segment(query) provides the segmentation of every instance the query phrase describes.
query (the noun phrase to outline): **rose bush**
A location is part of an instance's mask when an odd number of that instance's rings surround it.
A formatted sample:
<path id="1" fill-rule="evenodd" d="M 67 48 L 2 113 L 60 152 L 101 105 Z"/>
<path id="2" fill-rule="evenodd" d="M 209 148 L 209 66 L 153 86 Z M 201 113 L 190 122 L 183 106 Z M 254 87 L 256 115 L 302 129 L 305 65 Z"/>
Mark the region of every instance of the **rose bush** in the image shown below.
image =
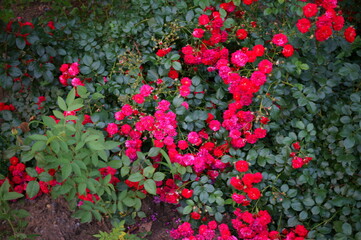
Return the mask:
<path id="1" fill-rule="evenodd" d="M 337 1 L 318 1 L 311 3 L 300 1 L 236 1 L 218 4 L 212 1 L 185 1 L 171 4 L 145 0 L 135 7 L 129 7 L 126 12 L 112 12 L 111 17 L 99 21 L 58 20 L 44 26 L 24 22 L 8 23 L 1 37 L 2 42 L 8 49 L 3 59 L 2 86 L 14 92 L 3 106 L 15 106 L 2 112 L 5 122 L 1 125 L 4 136 L 3 146 L 10 148 L 3 154 L 15 192 L 26 193 L 30 199 L 41 193 L 65 194 L 74 207 L 78 205 L 79 209 L 75 215 L 85 221 L 103 214 L 119 212 L 129 221 L 137 215 L 141 217 L 143 213 L 133 211 L 140 209 L 141 199 L 150 194 L 158 200 L 178 205 L 186 222 L 170 233 L 173 238 L 211 239 L 217 235 L 222 239 L 277 239 L 330 238 L 343 239 L 353 235 L 360 238 L 360 198 L 357 157 L 360 151 L 359 112 L 360 93 L 358 89 L 360 44 L 353 27 L 347 25 L 337 7 Z M 221 224 L 224 216 L 231 218 L 230 211 L 236 216 L 229 225 Z M 52 117 L 36 117 L 41 113 Z M 11 100 L 20 95 L 22 100 Z M 72 88 L 64 101 L 63 97 Z"/>

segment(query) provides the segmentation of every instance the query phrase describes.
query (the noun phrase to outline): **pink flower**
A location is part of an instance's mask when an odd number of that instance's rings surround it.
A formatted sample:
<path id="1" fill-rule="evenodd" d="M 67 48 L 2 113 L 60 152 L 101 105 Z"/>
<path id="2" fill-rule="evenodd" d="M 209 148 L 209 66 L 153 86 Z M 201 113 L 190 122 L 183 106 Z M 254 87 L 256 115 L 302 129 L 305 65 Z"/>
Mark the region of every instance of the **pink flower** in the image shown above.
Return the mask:
<path id="1" fill-rule="evenodd" d="M 272 72 L 272 67 L 273 65 L 269 60 L 265 59 L 261 61 L 258 65 L 259 70 L 263 73 L 268 74 Z"/>
<path id="2" fill-rule="evenodd" d="M 279 34 L 277 34 L 273 36 L 272 43 L 273 43 L 278 46 L 284 46 L 288 41 L 288 40 L 287 36 L 281 33 Z"/>
<path id="3" fill-rule="evenodd" d="M 182 106 L 188 110 L 189 108 L 189 104 L 186 102 L 182 102 L 181 106 Z"/>
<path id="4" fill-rule="evenodd" d="M 144 103 L 145 100 L 143 95 L 141 94 L 136 94 L 132 97 L 132 101 L 133 99 L 136 103 L 140 104 Z"/>
<path id="5" fill-rule="evenodd" d="M 198 38 L 202 38 L 204 34 L 204 30 L 200 28 L 196 28 L 195 30 L 194 28 L 193 34 L 192 32 L 193 37 Z"/>
<path id="6" fill-rule="evenodd" d="M 76 87 L 77 86 L 85 86 L 85 84 L 78 78 L 73 78 L 71 81 L 72 86 Z"/>
<path id="7" fill-rule="evenodd" d="M 192 144 L 196 145 L 200 145 L 202 142 L 202 141 L 197 132 L 190 132 L 188 135 L 188 141 Z"/>
<path id="8" fill-rule="evenodd" d="M 69 68 L 68 71 L 69 75 L 73 77 L 79 74 L 79 63 L 77 62 L 73 63 L 72 63 Z"/>
<path id="9" fill-rule="evenodd" d="M 119 111 L 115 113 L 115 119 L 119 121 L 124 119 L 125 118 L 125 114 L 124 116 L 123 112 Z"/>
<path id="10" fill-rule="evenodd" d="M 141 86 L 140 90 L 140 94 L 144 96 L 144 97 L 148 97 L 151 93 L 153 91 L 153 87 L 152 87 L 148 85 L 145 85 Z"/>
<path id="11" fill-rule="evenodd" d="M 231 61 L 234 65 L 238 67 L 242 67 L 245 66 L 248 61 L 248 57 L 247 54 L 243 53 L 243 52 L 239 50 L 235 52 L 234 52 L 231 57 Z"/>
<path id="12" fill-rule="evenodd" d="M 221 123 L 217 120 L 211 120 L 209 123 L 209 128 L 214 131 L 218 131 L 220 129 L 221 125 Z"/>
<path id="13" fill-rule="evenodd" d="M 109 123 L 106 128 L 105 131 L 106 129 L 106 131 L 110 136 L 111 137 L 118 132 L 118 126 L 114 123 Z"/>

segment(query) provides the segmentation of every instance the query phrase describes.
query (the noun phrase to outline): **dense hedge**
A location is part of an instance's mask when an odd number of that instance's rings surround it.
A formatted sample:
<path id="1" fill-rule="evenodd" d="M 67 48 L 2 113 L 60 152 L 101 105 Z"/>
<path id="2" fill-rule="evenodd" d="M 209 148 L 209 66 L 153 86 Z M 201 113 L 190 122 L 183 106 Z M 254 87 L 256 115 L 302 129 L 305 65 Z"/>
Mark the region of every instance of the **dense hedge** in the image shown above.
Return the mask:
<path id="1" fill-rule="evenodd" d="M 248 145 L 241 150 L 230 149 L 229 155 L 235 158 L 248 160 L 254 171 L 262 172 L 264 180 L 259 184 L 263 197 L 251 206 L 255 209 L 267 209 L 274 219 L 273 228 L 278 230 L 303 224 L 311 230 L 308 237 L 312 239 L 361 239 L 361 168 L 360 164 L 361 142 L 361 98 L 360 85 L 361 42 L 359 36 L 352 45 L 336 34 L 324 42 L 317 42 L 311 33 L 301 35 L 294 26 L 302 14 L 302 1 L 259 1 L 251 5 L 242 5 L 244 12 L 252 12 L 242 24 L 257 21 L 257 28 L 252 29 L 250 25 L 245 26 L 253 32 L 245 41 L 236 45 L 229 44 L 229 48 L 251 47 L 255 43 L 268 45 L 273 35 L 282 31 L 289 36 L 289 40 L 296 50 L 292 58 L 280 57 L 269 79 L 257 94 L 251 108 L 270 118 L 267 137 L 253 145 Z M 220 79 L 200 65 L 196 71 L 193 67 L 179 66 L 180 54 L 174 50 L 164 58 L 157 58 L 154 53 L 161 48 L 171 48 L 180 52 L 185 43 L 196 43 L 191 34 L 205 6 L 214 5 L 220 2 L 207 0 L 175 1 L 140 0 L 110 8 L 110 3 L 105 0 L 103 6 L 107 11 L 107 16 L 102 16 L 96 10 L 86 20 L 75 16 L 70 19 L 60 18 L 54 20 L 54 26 L 40 22 L 34 22 L 34 27 L 14 22 L 11 31 L 0 32 L 0 43 L 4 46 L 1 58 L 2 67 L 0 71 L 1 85 L 9 93 L 5 103 L 14 105 L 15 111 L 1 111 L 1 155 L 2 161 L 0 169 L 3 175 L 7 174 L 8 159 L 23 149 L 23 138 L 31 133 L 44 133 L 38 115 L 49 115 L 58 108 L 56 104 L 58 96 L 66 96 L 70 87 L 63 87 L 58 79 L 61 74 L 59 67 L 64 63 L 79 62 L 81 74 L 91 98 L 84 100 L 94 124 L 89 126 L 102 130 L 114 120 L 113 113 L 119 110 L 120 106 L 131 102 L 130 96 L 136 94 L 142 81 L 153 82 L 163 78 L 166 87 L 157 95 L 173 101 L 178 115 L 184 115 L 184 122 L 181 127 L 186 131 L 203 129 L 206 116 L 198 111 L 186 112 L 172 90 L 176 86 L 168 75 L 170 68 L 181 70 L 184 76 L 202 73 L 192 91 L 199 92 L 207 91 L 209 83 L 202 83 L 200 79 L 213 79 L 218 88 Z M 219 110 L 225 110 L 229 96 L 225 94 L 226 89 L 220 88 L 212 94 L 206 96 L 194 94 L 188 98 L 190 105 L 205 109 L 211 106 L 210 102 L 216 104 Z M 292 151 L 303 157 L 308 156 L 314 158 L 309 164 L 299 169 L 291 168 Z M 302 150 L 296 151 L 292 145 L 299 141 Z M 45 96 L 47 101 L 39 103 L 38 96 Z M 125 141 L 121 136 L 115 136 L 113 141 Z M 226 181 L 229 177 L 225 172 L 222 176 Z M 6 30 L 6 23 L 1 23 L 1 28 Z M 26 36 L 11 34 L 18 31 Z M 145 103 L 144 110 L 152 103 Z M 271 53 L 275 56 L 277 50 L 273 49 Z M 145 154 L 150 148 L 142 148 Z M 225 211 L 217 206 L 220 213 Z M 180 208 L 184 213 L 185 205 Z"/>

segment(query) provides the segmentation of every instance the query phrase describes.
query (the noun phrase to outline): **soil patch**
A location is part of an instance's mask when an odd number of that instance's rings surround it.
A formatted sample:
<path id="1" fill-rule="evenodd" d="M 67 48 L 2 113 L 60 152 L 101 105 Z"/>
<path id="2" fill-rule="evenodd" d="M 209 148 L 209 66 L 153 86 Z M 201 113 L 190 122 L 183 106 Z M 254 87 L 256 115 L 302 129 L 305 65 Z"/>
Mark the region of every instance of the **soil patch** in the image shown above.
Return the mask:
<path id="1" fill-rule="evenodd" d="M 108 218 L 101 222 L 94 221 L 90 223 L 80 223 L 80 221 L 71 217 L 72 211 L 69 210 L 67 202 L 63 198 L 53 199 L 49 195 L 44 195 L 34 200 L 29 200 L 25 199 L 11 204 L 12 208 L 25 209 L 31 215 L 26 218 L 28 224 L 24 232 L 25 234 L 36 234 L 35 240 L 95 240 L 99 238 L 92 237 L 100 231 L 107 232 L 111 232 L 112 226 Z M 179 217 L 175 206 L 163 203 L 155 203 L 150 197 L 143 201 L 142 211 L 146 213 L 147 217 L 137 221 L 137 223 L 127 228 L 126 232 L 131 233 L 150 233 L 143 238 L 150 240 L 170 240 L 169 231 L 177 226 Z M 6 232 L 10 233 L 12 228 L 5 222 L 0 222 L 0 230 L 2 233 Z"/>

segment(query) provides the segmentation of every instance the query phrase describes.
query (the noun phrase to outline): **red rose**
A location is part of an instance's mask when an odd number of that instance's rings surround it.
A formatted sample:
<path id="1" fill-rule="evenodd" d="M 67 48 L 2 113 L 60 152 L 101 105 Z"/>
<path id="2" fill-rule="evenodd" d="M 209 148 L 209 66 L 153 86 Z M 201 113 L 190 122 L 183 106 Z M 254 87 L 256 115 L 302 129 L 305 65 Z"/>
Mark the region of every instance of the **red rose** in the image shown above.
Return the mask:
<path id="1" fill-rule="evenodd" d="M 198 220 L 202 217 L 201 216 L 198 212 L 192 212 L 191 215 L 192 218 L 196 220 Z"/>
<path id="2" fill-rule="evenodd" d="M 19 159 L 16 157 L 14 156 L 9 159 L 9 160 L 12 166 L 13 165 L 17 165 L 19 163 Z"/>
<path id="3" fill-rule="evenodd" d="M 271 73 L 273 68 L 272 69 L 273 65 L 269 60 L 265 59 L 263 60 L 260 62 L 259 61 L 258 68 L 262 73 L 268 74 Z"/>
<path id="4" fill-rule="evenodd" d="M 236 177 L 232 177 L 230 180 L 230 184 L 236 189 L 238 190 L 242 190 L 244 189 L 244 185 L 242 183 L 241 179 L 240 179 Z"/>
<path id="5" fill-rule="evenodd" d="M 292 160 L 292 167 L 296 169 L 299 168 L 301 168 L 304 164 L 303 159 L 299 157 L 294 157 Z"/>
<path id="6" fill-rule="evenodd" d="M 241 40 L 245 39 L 246 37 L 247 39 L 248 33 L 245 29 L 238 29 L 236 33 L 237 38 Z"/>
<path id="7" fill-rule="evenodd" d="M 177 71 L 173 69 L 171 69 L 168 74 L 168 78 L 169 77 L 173 79 L 175 79 L 179 77 L 179 75 Z"/>
<path id="8" fill-rule="evenodd" d="M 264 49 L 265 49 L 263 45 L 255 45 L 253 48 L 253 50 L 258 58 L 259 57 L 260 57 L 264 55 Z"/>
<path id="9" fill-rule="evenodd" d="M 249 166 L 248 162 L 247 162 L 243 160 L 239 160 L 241 161 L 237 161 L 235 164 L 235 167 L 237 171 L 241 172 L 245 172 L 248 171 L 249 167 Z"/>
<path id="10" fill-rule="evenodd" d="M 311 21 L 306 18 L 301 18 L 303 19 L 299 19 L 296 25 L 296 26 L 301 33 L 305 33 L 308 32 L 311 26 Z"/>
<path id="11" fill-rule="evenodd" d="M 310 3 L 306 4 L 303 8 L 303 13 L 305 17 L 309 18 L 315 16 L 317 13 L 318 12 L 317 5 L 312 3 Z"/>
<path id="12" fill-rule="evenodd" d="M 298 235 L 302 237 L 306 237 L 308 233 L 308 230 L 302 225 L 297 225 L 295 228 L 294 232 Z"/>
<path id="13" fill-rule="evenodd" d="M 200 28 L 196 28 L 195 30 L 194 28 L 193 34 L 192 32 L 193 37 L 198 38 L 202 38 L 204 34 L 204 30 Z"/>
<path id="14" fill-rule="evenodd" d="M 292 45 L 288 44 L 286 45 L 285 45 L 282 51 L 282 54 L 286 57 L 291 57 L 294 53 L 294 49 Z"/>
<path id="15" fill-rule="evenodd" d="M 332 30 L 331 27 L 327 26 L 323 26 L 321 27 L 316 29 L 315 36 L 317 41 L 324 41 L 328 39 L 332 34 Z"/>
<path id="16" fill-rule="evenodd" d="M 353 27 L 349 27 L 345 30 L 344 35 L 345 39 L 349 42 L 351 43 L 354 42 L 354 41 L 356 37 L 356 32 L 354 28 Z"/>
<path id="17" fill-rule="evenodd" d="M 192 197 L 193 193 L 193 190 L 185 189 L 183 189 L 181 194 L 184 198 L 188 198 Z"/>
<path id="18" fill-rule="evenodd" d="M 236 7 L 232 1 L 228 3 L 224 3 L 220 4 L 220 8 L 222 8 L 228 12 L 232 12 L 234 11 Z"/>
<path id="19" fill-rule="evenodd" d="M 288 40 L 287 36 L 281 33 L 279 34 L 277 34 L 273 36 L 272 43 L 273 43 L 278 46 L 284 46 L 288 41 Z"/>
<path id="20" fill-rule="evenodd" d="M 204 25 L 208 24 L 210 20 L 208 16 L 208 15 L 203 14 L 199 17 L 198 21 L 199 19 L 199 25 Z"/>
<path id="21" fill-rule="evenodd" d="M 255 200 L 259 198 L 260 198 L 261 194 L 260 190 L 256 188 L 251 188 L 247 190 L 247 194 L 250 199 Z"/>
<path id="22" fill-rule="evenodd" d="M 332 25 L 334 30 L 336 31 L 340 31 L 343 28 L 344 24 L 344 17 L 342 16 L 335 16 L 333 19 L 333 25 Z"/>
<path id="23" fill-rule="evenodd" d="M 301 147 L 299 142 L 296 142 L 292 144 L 293 148 L 296 150 L 300 150 Z"/>

